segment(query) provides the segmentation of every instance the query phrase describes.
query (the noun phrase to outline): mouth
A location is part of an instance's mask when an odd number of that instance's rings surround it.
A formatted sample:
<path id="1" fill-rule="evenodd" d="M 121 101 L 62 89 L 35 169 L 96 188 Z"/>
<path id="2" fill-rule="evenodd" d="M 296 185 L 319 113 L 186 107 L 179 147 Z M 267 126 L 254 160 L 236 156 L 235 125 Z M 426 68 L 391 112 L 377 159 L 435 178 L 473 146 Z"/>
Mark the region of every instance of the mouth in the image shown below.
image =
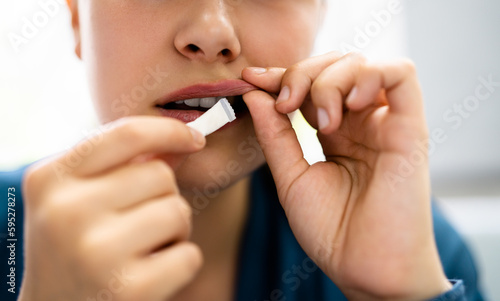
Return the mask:
<path id="1" fill-rule="evenodd" d="M 163 116 L 175 118 L 187 123 L 195 120 L 205 112 L 215 105 L 221 98 L 227 98 L 234 110 L 238 118 L 247 113 L 248 109 L 241 95 L 259 88 L 242 80 L 223 80 L 214 83 L 200 84 L 187 87 L 173 92 L 156 102 L 155 107 L 158 108 Z"/>
<path id="2" fill-rule="evenodd" d="M 223 98 L 227 98 L 229 103 L 232 105 L 235 112 L 239 109 L 239 110 L 243 110 L 247 109 L 246 104 L 243 102 L 242 95 L 238 95 L 234 96 L 222 96 L 210 97 L 194 98 L 183 100 L 178 100 L 174 102 L 170 102 L 163 105 L 156 105 L 156 107 L 166 110 L 195 110 L 205 112 L 215 105 L 219 100 Z"/>

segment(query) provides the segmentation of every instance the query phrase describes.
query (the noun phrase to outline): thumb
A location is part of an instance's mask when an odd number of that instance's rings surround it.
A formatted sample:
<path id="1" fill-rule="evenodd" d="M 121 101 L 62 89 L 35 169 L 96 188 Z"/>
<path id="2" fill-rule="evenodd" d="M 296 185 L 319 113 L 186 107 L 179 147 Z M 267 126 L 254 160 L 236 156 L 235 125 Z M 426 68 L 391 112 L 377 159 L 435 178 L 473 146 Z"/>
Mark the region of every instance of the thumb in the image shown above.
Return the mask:
<path id="1" fill-rule="evenodd" d="M 243 98 L 249 110 L 252 117 L 257 138 L 265 156 L 274 178 L 280 199 L 284 200 L 291 185 L 294 181 L 306 171 L 309 165 L 304 158 L 303 153 L 294 130 L 287 115 L 279 113 L 275 107 L 275 99 L 264 91 L 257 90 L 244 94 Z"/>

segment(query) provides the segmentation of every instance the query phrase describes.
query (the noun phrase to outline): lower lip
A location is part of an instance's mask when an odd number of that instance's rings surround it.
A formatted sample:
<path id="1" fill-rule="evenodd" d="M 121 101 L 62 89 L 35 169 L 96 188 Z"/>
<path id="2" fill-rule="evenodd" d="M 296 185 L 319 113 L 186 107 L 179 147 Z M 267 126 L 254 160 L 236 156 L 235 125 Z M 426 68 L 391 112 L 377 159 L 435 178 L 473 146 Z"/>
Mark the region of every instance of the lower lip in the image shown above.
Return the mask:
<path id="1" fill-rule="evenodd" d="M 191 122 L 195 120 L 206 112 L 194 110 L 168 110 L 161 108 L 159 108 L 161 115 L 166 117 L 173 118 L 177 119 L 185 123 Z M 236 113 L 236 119 L 232 122 L 228 123 L 219 129 L 218 131 L 223 130 L 232 126 L 236 124 L 241 118 L 241 117 L 245 116 L 248 112 L 246 109 L 244 112 L 240 112 Z"/>
<path id="2" fill-rule="evenodd" d="M 162 115 L 163 116 L 177 119 L 185 123 L 188 123 L 193 121 L 200 117 L 200 116 L 204 114 L 204 112 L 195 110 L 168 110 L 160 108 L 161 109 L 159 109 Z"/>

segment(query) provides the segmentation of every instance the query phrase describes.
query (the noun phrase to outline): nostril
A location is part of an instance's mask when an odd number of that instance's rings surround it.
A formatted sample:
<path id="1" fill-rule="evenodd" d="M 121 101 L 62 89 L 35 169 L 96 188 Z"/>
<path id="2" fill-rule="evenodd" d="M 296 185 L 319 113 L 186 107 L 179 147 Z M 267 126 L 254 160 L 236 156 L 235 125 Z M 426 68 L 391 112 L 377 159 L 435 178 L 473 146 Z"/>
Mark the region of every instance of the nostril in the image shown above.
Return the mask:
<path id="1" fill-rule="evenodd" d="M 180 54 L 190 59 L 199 59 L 209 61 L 211 62 L 216 60 L 221 59 L 225 61 L 229 61 L 234 59 L 239 51 L 239 45 L 237 45 L 233 48 L 229 47 L 219 47 L 223 45 L 213 45 L 209 43 L 209 45 L 204 47 L 204 45 L 196 43 L 182 43 L 182 41 L 176 41 L 176 48 Z"/>
<path id="2" fill-rule="evenodd" d="M 197 52 L 201 49 L 199 47 L 193 44 L 190 44 L 185 47 L 191 52 Z"/>

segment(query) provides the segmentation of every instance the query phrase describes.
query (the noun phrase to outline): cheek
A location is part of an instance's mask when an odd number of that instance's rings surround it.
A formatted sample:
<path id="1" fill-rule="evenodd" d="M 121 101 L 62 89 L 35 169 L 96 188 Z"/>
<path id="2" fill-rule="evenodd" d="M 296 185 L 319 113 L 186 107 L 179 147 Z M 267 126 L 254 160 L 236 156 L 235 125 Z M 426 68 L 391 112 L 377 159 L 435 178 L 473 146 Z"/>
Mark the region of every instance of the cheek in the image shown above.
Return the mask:
<path id="1" fill-rule="evenodd" d="M 110 1 L 95 0 L 86 5 L 81 13 L 82 33 L 82 57 L 86 68 L 92 99 L 100 120 L 104 123 L 124 116 L 146 114 L 151 100 L 158 97 L 158 86 L 163 85 L 169 82 L 174 73 L 159 63 L 165 61 L 163 56 L 171 54 L 160 53 L 158 45 L 167 38 L 163 32 L 153 30 L 144 20 L 148 20 L 148 14 L 131 4 L 119 6 Z M 150 75 L 154 73 L 154 78 Z"/>
<path id="2" fill-rule="evenodd" d="M 263 11 L 262 13 L 242 14 L 240 23 L 242 30 L 241 34 L 242 48 L 245 49 L 245 56 L 257 59 L 260 66 L 265 66 L 288 67 L 310 56 L 314 43 L 319 22 L 318 11 L 316 7 L 303 6 L 299 7 L 290 7 L 283 9 L 281 13 L 274 11 Z"/>

